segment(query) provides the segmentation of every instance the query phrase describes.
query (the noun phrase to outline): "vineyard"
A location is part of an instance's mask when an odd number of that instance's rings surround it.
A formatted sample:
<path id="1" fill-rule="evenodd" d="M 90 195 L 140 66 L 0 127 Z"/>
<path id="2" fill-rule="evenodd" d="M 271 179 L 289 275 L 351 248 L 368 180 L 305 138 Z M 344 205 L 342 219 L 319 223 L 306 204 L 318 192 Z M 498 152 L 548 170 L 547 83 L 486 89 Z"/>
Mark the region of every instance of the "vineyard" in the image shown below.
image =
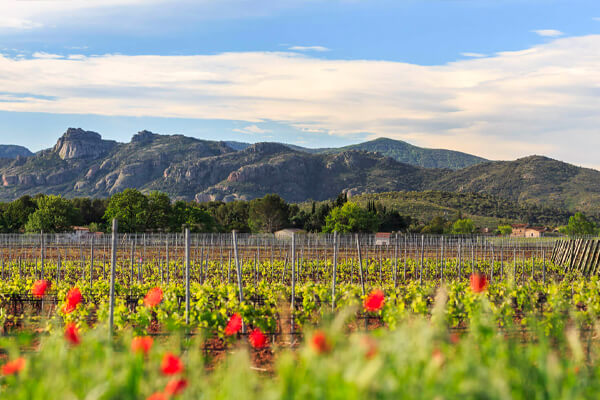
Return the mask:
<path id="1" fill-rule="evenodd" d="M 188 398 L 250 398 L 261 395 L 276 398 L 353 398 L 406 396 L 418 387 L 430 391 L 424 398 L 463 393 L 477 398 L 528 398 L 531 393 L 569 390 L 575 398 L 586 398 L 595 384 L 580 385 L 600 373 L 596 359 L 597 316 L 600 311 L 600 281 L 554 261 L 565 242 L 550 238 L 532 239 L 392 235 L 382 239 L 372 235 L 293 235 L 277 239 L 273 235 L 191 234 L 187 231 L 181 234 L 94 235 L 54 234 L 0 236 L 0 324 L 6 365 L 31 352 L 28 368 L 13 365 L 0 388 L 10 398 L 55 398 L 41 392 L 44 385 L 40 370 L 45 360 L 55 359 L 66 365 L 89 359 L 104 367 L 80 366 L 81 379 L 67 378 L 65 371 L 55 373 L 60 393 L 69 398 L 85 398 L 96 389 L 98 398 L 148 398 L 154 390 L 148 382 L 168 385 L 154 395 Z M 158 371 L 167 350 L 179 353 L 188 367 L 178 389 L 168 373 Z M 502 390 L 489 397 L 488 387 L 475 387 L 472 374 L 490 374 L 496 357 L 504 366 L 496 383 Z M 145 358 L 130 354 L 128 342 L 142 347 Z M 464 380 L 466 387 L 457 387 L 446 375 L 450 372 Z M 343 390 L 329 393 L 328 384 L 338 384 Z M 125 372 L 108 377 L 107 367 Z M 397 379 L 406 380 L 407 387 L 396 386 Z M 523 381 L 515 382 L 514 373 L 522 374 Z M 227 380 L 237 386 L 225 388 Z M 31 381 L 20 386 L 19 379 Z"/>

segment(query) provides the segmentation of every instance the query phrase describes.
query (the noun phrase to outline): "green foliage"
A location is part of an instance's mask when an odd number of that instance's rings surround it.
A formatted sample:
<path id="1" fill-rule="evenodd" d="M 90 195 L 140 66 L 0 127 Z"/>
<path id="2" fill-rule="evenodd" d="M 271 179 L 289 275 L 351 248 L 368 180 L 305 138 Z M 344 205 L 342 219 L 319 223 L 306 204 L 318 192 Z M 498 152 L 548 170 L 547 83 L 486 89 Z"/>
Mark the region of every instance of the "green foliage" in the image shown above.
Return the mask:
<path id="1" fill-rule="evenodd" d="M 430 222 L 421 228 L 420 233 L 429 234 L 443 234 L 449 232 L 452 223 L 441 216 L 437 216 L 432 218 Z"/>
<path id="2" fill-rule="evenodd" d="M 265 232 L 272 233 L 286 226 L 289 222 L 289 206 L 281 197 L 275 194 L 268 194 L 262 198 L 250 201 L 249 208 L 249 213 L 248 224 L 253 232 Z"/>
<path id="3" fill-rule="evenodd" d="M 104 215 L 105 220 L 109 222 L 116 218 L 119 220 L 119 232 L 142 232 L 146 230 L 148 214 L 148 198 L 136 189 L 126 189 L 125 191 L 116 194 L 112 196 Z"/>
<path id="4" fill-rule="evenodd" d="M 510 236 L 512 233 L 512 226 L 510 225 L 500 225 L 499 227 L 498 225 L 498 230 L 502 236 Z"/>
<path id="5" fill-rule="evenodd" d="M 77 217 L 73 204 L 60 196 L 50 195 L 46 196 L 38 197 L 36 201 L 37 205 L 37 210 L 30 215 L 24 229 L 28 232 L 61 232 L 70 231 Z"/>
<path id="6" fill-rule="evenodd" d="M 453 223 L 452 228 L 452 233 L 454 234 L 458 234 L 465 235 L 474 233 L 476 228 L 472 220 L 470 219 L 458 219 Z"/>
<path id="7" fill-rule="evenodd" d="M 170 210 L 171 218 L 171 231 L 174 232 L 180 230 L 182 225 L 185 224 L 189 226 L 192 232 L 214 232 L 217 228 L 214 218 L 205 210 L 195 203 L 186 203 L 182 201 L 177 201 Z"/>
<path id="8" fill-rule="evenodd" d="M 341 233 L 360 232 L 376 232 L 379 226 L 379 221 L 376 215 L 372 212 L 365 210 L 357 204 L 352 202 L 346 202 L 343 206 L 334 208 L 326 218 L 326 222 L 322 232 L 337 232 Z"/>
<path id="9" fill-rule="evenodd" d="M 567 226 L 561 228 L 561 232 L 566 234 L 570 236 L 578 236 L 591 235 L 596 234 L 598 230 L 595 224 L 587 218 L 584 214 L 578 212 L 569 218 L 569 221 Z"/>
<path id="10" fill-rule="evenodd" d="M 37 209 L 37 204 L 30 196 L 26 195 L 12 202 L 8 203 L 3 213 L 3 223 L 6 232 L 18 232 L 24 229 L 24 227 L 30 216 Z"/>

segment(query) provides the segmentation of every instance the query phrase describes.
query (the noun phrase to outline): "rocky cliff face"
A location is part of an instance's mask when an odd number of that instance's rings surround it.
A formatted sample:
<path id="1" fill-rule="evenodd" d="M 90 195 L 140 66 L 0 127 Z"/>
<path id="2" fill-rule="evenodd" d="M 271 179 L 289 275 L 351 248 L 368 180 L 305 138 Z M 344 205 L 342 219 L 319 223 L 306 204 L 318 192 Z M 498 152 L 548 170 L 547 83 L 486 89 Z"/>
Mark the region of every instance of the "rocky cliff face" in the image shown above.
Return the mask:
<path id="1" fill-rule="evenodd" d="M 53 150 L 62 160 L 85 159 L 96 159 L 106 154 L 118 144 L 114 141 L 103 140 L 100 134 L 90 131 L 85 131 L 80 128 L 69 128 L 57 142 Z"/>
<path id="2" fill-rule="evenodd" d="M 600 215 L 600 171 L 584 169 L 542 157 L 531 157 L 509 162 L 487 162 L 456 171 L 445 169 L 427 169 L 399 162 L 378 152 L 350 150 L 330 153 L 313 153 L 295 150 L 279 143 L 258 143 L 237 151 L 225 142 L 199 140 L 179 135 L 160 135 L 145 130 L 137 133 L 128 144 L 104 140 L 98 133 L 69 128 L 52 149 L 43 150 L 29 157 L 19 157 L 15 159 L 0 158 L 0 201 L 12 200 L 24 194 L 48 193 L 74 197 L 84 196 L 105 197 L 130 187 L 147 192 L 155 190 L 167 193 L 174 199 L 205 201 L 218 200 L 252 199 L 276 192 L 288 201 L 321 200 L 331 198 L 344 191 L 351 195 L 395 191 L 441 190 L 486 193 L 523 201 L 546 203 Z"/>

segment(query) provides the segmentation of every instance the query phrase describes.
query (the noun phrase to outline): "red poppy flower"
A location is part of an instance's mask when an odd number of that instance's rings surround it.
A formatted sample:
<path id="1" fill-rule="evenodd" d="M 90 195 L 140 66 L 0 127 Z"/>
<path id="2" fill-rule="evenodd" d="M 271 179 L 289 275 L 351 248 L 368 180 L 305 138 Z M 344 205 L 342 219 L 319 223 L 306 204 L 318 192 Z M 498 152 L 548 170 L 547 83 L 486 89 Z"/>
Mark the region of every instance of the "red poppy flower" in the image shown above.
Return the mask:
<path id="1" fill-rule="evenodd" d="M 38 298 L 42 298 L 44 295 L 46 291 L 50 286 L 49 282 L 45 280 L 37 280 L 32 286 L 31 291 L 34 296 Z"/>
<path id="2" fill-rule="evenodd" d="M 173 375 L 182 372 L 184 368 L 182 361 L 176 356 L 171 353 L 166 353 L 163 358 L 161 365 L 161 370 L 164 375 Z"/>
<path id="3" fill-rule="evenodd" d="M 70 289 L 66 297 L 66 302 L 62 309 L 63 313 L 67 314 L 75 310 L 77 306 L 82 300 L 82 295 L 80 291 L 77 287 L 73 287 L 75 288 Z"/>
<path id="4" fill-rule="evenodd" d="M 454 333 L 451 333 L 449 338 L 451 343 L 454 344 L 458 344 L 460 341 L 460 337 L 456 332 L 452 332 Z"/>
<path id="5" fill-rule="evenodd" d="M 470 276 L 470 282 L 471 290 L 475 293 L 479 293 L 487 289 L 488 283 L 486 276 L 478 273 L 475 273 Z"/>
<path id="6" fill-rule="evenodd" d="M 168 396 L 165 394 L 161 392 L 156 392 L 148 397 L 147 400 L 168 400 Z"/>
<path id="7" fill-rule="evenodd" d="M 153 344 L 153 338 L 148 336 L 144 336 L 142 337 L 137 337 L 133 338 L 131 344 L 131 348 L 132 352 L 137 353 L 143 353 L 145 356 L 149 352 Z"/>
<path id="8" fill-rule="evenodd" d="M 186 387 L 187 387 L 188 383 L 186 379 L 173 379 L 167 383 L 164 393 L 167 395 L 171 396 L 175 396 L 181 394 Z"/>
<path id="9" fill-rule="evenodd" d="M 441 351 L 440 349 L 436 348 L 432 351 L 432 361 L 435 365 L 439 367 L 440 366 L 444 363 L 445 359 L 444 355 Z"/>
<path id="10" fill-rule="evenodd" d="M 241 330 L 242 326 L 242 320 L 241 316 L 237 313 L 234 313 L 230 318 L 225 329 L 225 335 L 226 335 L 230 336 L 235 334 Z"/>
<path id="11" fill-rule="evenodd" d="M 372 359 L 378 352 L 378 348 L 377 343 L 372 337 L 368 336 L 364 336 L 361 342 L 362 347 L 364 347 L 365 351 L 365 358 L 370 359 Z"/>
<path id="12" fill-rule="evenodd" d="M 161 288 L 157 287 L 150 289 L 147 293 L 144 299 L 144 302 L 145 306 L 150 308 L 153 307 L 157 306 L 162 300 L 163 296 L 163 292 Z"/>
<path id="13" fill-rule="evenodd" d="M 20 357 L 12 361 L 10 361 L 3 365 L 1 369 L 3 375 L 9 375 L 16 374 L 24 369 L 26 362 L 26 360 L 22 357 Z"/>
<path id="14" fill-rule="evenodd" d="M 315 352 L 319 354 L 327 353 L 331 350 L 331 346 L 327 337 L 325 333 L 321 331 L 317 331 L 312 335 L 311 345 Z"/>
<path id="15" fill-rule="evenodd" d="M 371 292 L 364 300 L 364 309 L 369 312 L 376 311 L 380 310 L 383 306 L 385 298 L 383 291 L 376 289 Z"/>
<path id="16" fill-rule="evenodd" d="M 80 338 L 79 334 L 78 329 L 74 323 L 68 323 L 65 327 L 65 334 L 64 332 L 65 339 L 69 342 L 74 345 L 78 345 L 80 342 Z"/>
<path id="17" fill-rule="evenodd" d="M 256 328 L 250 333 L 249 338 L 250 343 L 254 348 L 259 349 L 260 349 L 265 347 L 267 342 L 267 338 L 259 328 Z"/>

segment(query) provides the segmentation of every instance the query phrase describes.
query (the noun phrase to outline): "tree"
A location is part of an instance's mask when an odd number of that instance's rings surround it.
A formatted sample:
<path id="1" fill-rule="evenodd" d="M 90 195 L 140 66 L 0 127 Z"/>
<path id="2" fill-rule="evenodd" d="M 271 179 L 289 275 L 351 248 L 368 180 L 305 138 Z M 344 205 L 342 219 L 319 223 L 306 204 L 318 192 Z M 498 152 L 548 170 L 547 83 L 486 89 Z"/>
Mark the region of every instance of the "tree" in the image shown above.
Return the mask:
<path id="1" fill-rule="evenodd" d="M 585 215 L 580 212 L 578 212 L 569 218 L 569 221 L 567 226 L 560 229 L 561 232 L 566 234 L 570 236 L 575 236 L 592 235 L 596 233 L 597 229 L 596 225 L 585 217 Z"/>
<path id="2" fill-rule="evenodd" d="M 379 220 L 375 214 L 364 209 L 357 204 L 350 202 L 346 202 L 343 206 L 334 208 L 325 219 L 325 225 L 323 228 L 323 232 L 333 232 L 335 231 L 340 233 L 359 232 L 376 232 L 379 226 Z"/>
<path id="3" fill-rule="evenodd" d="M 51 195 L 37 198 L 37 209 L 34 213 L 30 214 L 24 229 L 28 232 L 39 232 L 43 230 L 45 232 L 61 232 L 70 231 L 78 216 L 76 211 L 71 202 L 59 196 Z"/>
<path id="4" fill-rule="evenodd" d="M 140 232 L 145 231 L 146 227 L 148 207 L 148 198 L 136 189 L 126 189 L 125 191 L 116 194 L 111 197 L 108 206 L 104 215 L 104 219 L 109 223 L 114 217 L 119 220 L 119 232 Z"/>
<path id="5" fill-rule="evenodd" d="M 106 210 L 108 203 L 108 199 L 73 198 L 70 201 L 78 211 L 79 216 L 77 224 L 82 225 L 89 225 L 93 223 L 99 224 L 103 222 L 103 216 Z"/>
<path id="6" fill-rule="evenodd" d="M 437 217 L 432 218 L 430 222 L 421 229 L 421 233 L 430 234 L 443 234 L 449 230 L 449 223 L 444 217 L 440 216 L 435 216 Z"/>
<path id="7" fill-rule="evenodd" d="M 30 197 L 32 196 L 25 195 L 16 200 L 9 203 L 4 212 L 3 217 L 5 229 L 9 232 L 17 232 L 23 230 L 31 214 L 36 210 L 37 206 L 36 202 Z"/>
<path id="8" fill-rule="evenodd" d="M 171 218 L 171 231 L 180 231 L 183 224 L 187 224 L 192 232 L 215 232 L 217 225 L 215 220 L 210 213 L 197 204 L 193 203 L 187 203 L 183 201 L 176 201 L 172 208 Z"/>
<path id="9" fill-rule="evenodd" d="M 160 230 L 165 230 L 168 228 L 170 220 L 170 216 L 172 209 L 170 199 L 167 194 L 158 192 L 152 192 L 147 197 L 147 209 L 145 226 L 147 230 L 155 231 Z"/>
<path id="10" fill-rule="evenodd" d="M 289 207 L 285 201 L 279 196 L 275 194 L 268 194 L 264 198 L 252 200 L 249 207 L 249 219 L 248 223 L 251 229 L 256 232 L 274 232 L 282 228 L 289 223 Z"/>
<path id="11" fill-rule="evenodd" d="M 499 227 L 498 225 L 498 230 L 502 236 L 508 236 L 512 234 L 512 227 L 509 225 L 500 225 Z"/>
<path id="12" fill-rule="evenodd" d="M 470 219 L 458 219 L 453 223 L 452 228 L 452 233 L 455 234 L 471 234 L 475 232 L 475 226 L 472 220 Z"/>

